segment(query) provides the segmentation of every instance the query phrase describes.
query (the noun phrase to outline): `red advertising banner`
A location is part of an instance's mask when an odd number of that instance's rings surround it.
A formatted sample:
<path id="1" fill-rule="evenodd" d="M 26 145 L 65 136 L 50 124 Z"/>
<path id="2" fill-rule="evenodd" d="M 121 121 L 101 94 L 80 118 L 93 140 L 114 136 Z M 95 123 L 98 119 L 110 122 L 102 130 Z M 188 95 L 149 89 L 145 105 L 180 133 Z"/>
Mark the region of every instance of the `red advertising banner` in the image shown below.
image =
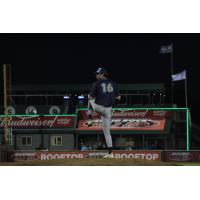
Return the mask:
<path id="1" fill-rule="evenodd" d="M 93 158 L 100 158 L 107 154 L 106 152 L 102 152 L 82 151 L 78 151 L 74 152 L 31 152 L 33 153 L 27 152 L 19 152 L 14 154 L 14 159 L 15 161 L 32 160 L 40 160 L 59 159 L 74 159 Z M 113 151 L 114 157 L 115 159 L 121 158 L 136 159 L 154 161 L 160 161 L 161 159 L 161 152 L 159 151 Z"/>
<path id="2" fill-rule="evenodd" d="M 171 112 L 169 111 L 153 110 L 123 110 L 118 109 L 120 110 L 113 110 L 112 113 L 111 130 L 139 130 L 143 131 L 154 130 L 164 130 L 166 121 L 166 119 L 171 117 Z M 102 130 L 102 121 L 100 120 L 100 116 L 98 113 L 94 113 L 93 116 L 93 125 L 90 127 L 87 126 L 87 121 L 88 119 L 87 114 L 87 110 L 80 110 L 78 113 L 80 119 L 79 123 L 78 130 L 83 131 L 97 130 Z"/>
<path id="3" fill-rule="evenodd" d="M 19 117 L 9 117 L 7 118 L 8 122 L 8 127 L 12 127 L 13 129 L 17 128 L 16 129 L 24 128 L 22 129 L 30 128 L 34 129 L 35 128 L 41 128 L 39 129 L 46 128 L 60 128 L 64 127 L 67 128 L 74 127 L 75 119 L 75 117 L 73 116 L 55 116 L 33 117 L 35 116 L 27 117 L 22 116 L 24 117 L 17 116 Z M 0 117 L 0 129 L 2 129 L 3 128 L 5 123 L 5 119 L 4 117 Z"/>
<path id="4" fill-rule="evenodd" d="M 165 119 L 160 120 L 144 119 L 113 119 L 111 122 L 111 130 L 144 130 L 164 130 L 165 124 Z M 88 130 L 86 131 L 93 130 L 102 130 L 102 121 L 100 120 L 93 120 L 93 125 L 89 127 L 87 125 L 87 120 L 81 120 L 79 123 L 78 131 L 79 130 Z"/>
<path id="5" fill-rule="evenodd" d="M 169 162 L 200 162 L 200 151 L 166 151 L 168 152 L 164 152 L 164 161 Z"/>

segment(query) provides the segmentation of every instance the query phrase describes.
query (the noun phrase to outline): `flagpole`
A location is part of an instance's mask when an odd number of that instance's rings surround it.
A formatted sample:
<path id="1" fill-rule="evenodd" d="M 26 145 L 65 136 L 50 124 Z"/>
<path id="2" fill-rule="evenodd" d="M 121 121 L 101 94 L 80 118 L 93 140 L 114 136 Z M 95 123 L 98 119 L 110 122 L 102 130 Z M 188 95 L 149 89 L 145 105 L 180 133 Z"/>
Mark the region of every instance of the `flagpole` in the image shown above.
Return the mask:
<path id="1" fill-rule="evenodd" d="M 171 77 L 171 79 L 171 103 L 174 104 L 174 85 L 172 79 Z M 173 68 L 173 43 L 171 43 L 171 76 L 172 77 L 173 73 L 174 75 Z"/>

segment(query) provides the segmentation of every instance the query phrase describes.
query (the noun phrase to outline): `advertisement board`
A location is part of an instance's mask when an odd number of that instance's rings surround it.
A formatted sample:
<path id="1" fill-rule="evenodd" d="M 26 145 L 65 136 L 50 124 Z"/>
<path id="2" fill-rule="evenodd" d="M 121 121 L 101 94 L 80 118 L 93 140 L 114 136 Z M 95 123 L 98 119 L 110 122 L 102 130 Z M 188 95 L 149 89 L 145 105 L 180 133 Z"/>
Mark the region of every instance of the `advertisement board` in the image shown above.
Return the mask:
<path id="1" fill-rule="evenodd" d="M 85 151 L 65 152 L 47 152 L 43 151 L 45 152 L 31 152 L 33 153 L 27 152 L 19 152 L 14 154 L 14 160 L 16 161 L 29 160 L 40 160 L 59 159 L 74 159 L 93 158 L 100 158 L 107 154 L 106 152 L 102 151 Z M 117 159 L 124 159 L 122 158 L 135 159 L 145 160 L 154 161 L 160 161 L 161 159 L 161 152 L 159 151 L 113 151 L 114 157 Z"/>
<path id="2" fill-rule="evenodd" d="M 70 128 L 74 127 L 75 120 L 75 116 L 44 116 L 40 117 L 36 116 L 17 116 L 15 117 L 7 117 L 8 127 L 12 127 L 14 129 L 27 129 L 36 129 L 41 128 L 39 129 L 50 128 Z M 0 117 L 0 129 L 3 129 L 4 125 L 6 120 L 5 117 Z"/>
<path id="3" fill-rule="evenodd" d="M 111 122 L 111 130 L 150 130 L 164 130 L 165 124 L 165 119 L 160 120 L 146 119 L 113 119 Z M 102 130 L 102 120 L 95 119 L 97 120 L 93 120 L 93 125 L 90 127 L 87 126 L 87 120 L 81 120 L 79 123 L 78 131 L 79 130 Z"/>
<path id="4" fill-rule="evenodd" d="M 166 122 L 166 118 L 167 119 L 171 118 L 171 113 L 170 111 L 150 110 L 116 110 L 116 109 L 112 111 L 111 131 L 112 130 L 139 130 L 144 131 L 153 130 L 160 130 L 160 131 L 164 130 Z M 99 114 L 94 112 L 93 117 L 93 125 L 89 127 L 87 125 L 87 121 L 88 119 L 87 114 L 87 110 L 80 110 L 78 113 L 79 119 L 80 119 L 79 123 L 78 130 L 82 131 L 97 130 L 102 130 L 102 121 Z"/>
<path id="5" fill-rule="evenodd" d="M 169 162 L 200 162 L 200 151 L 168 151 L 164 152 L 164 161 Z"/>

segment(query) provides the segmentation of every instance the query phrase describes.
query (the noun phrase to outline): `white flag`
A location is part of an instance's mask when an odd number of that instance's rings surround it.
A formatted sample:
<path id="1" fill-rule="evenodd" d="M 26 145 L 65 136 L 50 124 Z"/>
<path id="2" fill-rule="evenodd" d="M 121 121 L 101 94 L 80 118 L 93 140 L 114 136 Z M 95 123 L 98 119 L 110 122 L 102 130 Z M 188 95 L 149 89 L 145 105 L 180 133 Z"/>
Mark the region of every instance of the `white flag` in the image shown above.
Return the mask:
<path id="1" fill-rule="evenodd" d="M 164 54 L 167 53 L 171 53 L 173 50 L 171 43 L 170 45 L 162 46 L 161 45 L 160 52 L 160 53 Z"/>
<path id="2" fill-rule="evenodd" d="M 173 75 L 172 76 L 172 81 L 177 81 L 186 79 L 186 70 L 183 71 L 177 74 Z"/>

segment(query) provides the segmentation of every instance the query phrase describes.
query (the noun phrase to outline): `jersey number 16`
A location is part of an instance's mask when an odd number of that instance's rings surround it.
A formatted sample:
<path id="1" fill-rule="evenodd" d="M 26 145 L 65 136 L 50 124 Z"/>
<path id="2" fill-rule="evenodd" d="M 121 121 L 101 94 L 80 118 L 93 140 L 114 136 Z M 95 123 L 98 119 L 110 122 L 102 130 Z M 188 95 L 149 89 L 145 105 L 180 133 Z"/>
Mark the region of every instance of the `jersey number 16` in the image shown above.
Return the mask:
<path id="1" fill-rule="evenodd" d="M 103 93 L 109 93 L 113 92 L 113 87 L 111 83 L 105 84 L 107 83 L 102 83 L 101 86 L 103 90 Z"/>

